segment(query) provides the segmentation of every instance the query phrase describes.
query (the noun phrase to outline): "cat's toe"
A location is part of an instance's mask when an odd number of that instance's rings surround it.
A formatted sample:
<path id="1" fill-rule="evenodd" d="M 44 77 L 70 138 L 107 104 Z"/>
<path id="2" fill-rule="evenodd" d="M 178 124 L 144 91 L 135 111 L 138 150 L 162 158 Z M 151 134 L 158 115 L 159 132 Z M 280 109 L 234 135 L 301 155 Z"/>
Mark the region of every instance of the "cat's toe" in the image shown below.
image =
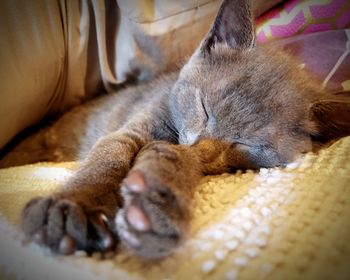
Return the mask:
<path id="1" fill-rule="evenodd" d="M 137 254 L 144 257 L 155 258 L 167 255 L 173 251 L 179 244 L 182 239 L 184 232 L 182 217 L 181 213 L 184 212 L 180 207 L 175 195 L 165 186 L 147 176 L 147 179 L 140 171 L 132 171 L 123 182 L 122 187 L 122 191 L 125 202 L 124 208 L 118 212 L 116 220 L 117 230 L 122 243 Z"/>
<path id="2" fill-rule="evenodd" d="M 114 250 L 116 245 L 116 241 L 115 234 L 110 230 L 111 224 L 110 226 L 106 215 L 99 211 L 98 211 L 88 214 L 88 224 L 87 241 L 85 246 L 83 249 L 89 252 L 99 251 L 106 252 Z"/>
<path id="3" fill-rule="evenodd" d="M 70 235 L 66 234 L 67 235 L 64 235 L 60 241 L 58 248 L 58 252 L 62 254 L 67 255 L 73 254 L 76 250 L 76 242 Z"/>
<path id="4" fill-rule="evenodd" d="M 32 235 L 32 238 L 33 242 L 37 243 L 39 245 L 46 245 L 47 243 L 47 236 L 46 229 L 40 229 L 39 231 Z"/>

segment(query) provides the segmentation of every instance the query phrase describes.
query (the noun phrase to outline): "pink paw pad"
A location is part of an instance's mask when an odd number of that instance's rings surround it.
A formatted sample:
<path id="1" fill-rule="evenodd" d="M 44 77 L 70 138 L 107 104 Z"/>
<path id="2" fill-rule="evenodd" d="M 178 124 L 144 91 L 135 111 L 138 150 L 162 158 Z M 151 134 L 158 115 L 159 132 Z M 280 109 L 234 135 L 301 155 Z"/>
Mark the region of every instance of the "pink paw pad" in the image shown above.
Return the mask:
<path id="1" fill-rule="evenodd" d="M 126 215 L 129 223 L 135 230 L 143 232 L 151 229 L 151 225 L 149 220 L 147 216 L 143 213 L 141 209 L 135 206 L 132 205 L 128 207 Z"/>
<path id="2" fill-rule="evenodd" d="M 133 234 L 127 231 L 123 231 L 119 234 L 121 234 L 122 238 L 124 238 L 128 243 L 134 247 L 137 247 L 141 245 L 139 244 L 141 244 L 139 239 Z"/>
<path id="3" fill-rule="evenodd" d="M 131 191 L 135 193 L 142 193 L 146 191 L 147 189 L 147 187 L 143 176 L 141 172 L 137 171 L 133 171 L 128 174 L 128 175 L 124 180 L 123 182 L 126 187 L 127 188 Z"/>

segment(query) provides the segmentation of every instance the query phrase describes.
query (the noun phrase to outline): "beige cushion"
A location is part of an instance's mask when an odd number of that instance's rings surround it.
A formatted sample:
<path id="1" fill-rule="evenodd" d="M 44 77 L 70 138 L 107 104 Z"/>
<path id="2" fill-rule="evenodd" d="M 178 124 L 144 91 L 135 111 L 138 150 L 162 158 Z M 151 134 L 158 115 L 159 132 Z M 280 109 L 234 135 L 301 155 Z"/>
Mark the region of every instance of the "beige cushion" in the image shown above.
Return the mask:
<path id="1" fill-rule="evenodd" d="M 318 154 L 309 153 L 284 168 L 261 169 L 258 173 L 250 171 L 204 177 L 193 196 L 194 211 L 190 230 L 184 243 L 173 254 L 161 261 L 146 263 L 127 252 L 123 246 L 118 247 L 117 255 L 113 258 L 100 260 L 97 253 L 91 258 L 80 255 L 65 257 L 51 256 L 32 244 L 28 246 L 23 246 L 23 237 L 18 229 L 21 209 L 29 199 L 39 195 L 43 196 L 55 191 L 77 166 L 75 163 L 43 163 L 0 170 L 0 280 L 2 269 L 17 279 L 48 279 L 52 280 L 73 279 L 95 280 L 132 279 L 165 279 L 182 280 L 209 279 L 214 280 L 227 279 L 275 280 L 284 279 L 320 280 L 331 279 L 349 279 L 350 267 L 350 136 L 335 143 Z"/>
<path id="2" fill-rule="evenodd" d="M 48 115 L 63 111 L 102 91 L 113 91 L 131 75 L 140 80 L 148 80 L 161 71 L 173 69 L 179 64 L 179 60 L 191 54 L 194 49 L 208 30 L 216 13 L 221 1 L 215 0 L 181 0 L 175 1 L 169 0 L 93 1 L 71 0 L 67 1 L 53 0 L 2 0 L 0 4 L 0 90 L 1 94 L 0 105 L 0 149 L 20 131 L 38 122 Z M 278 1 L 260 1 L 253 1 L 256 8 L 260 12 Z"/>
<path id="3" fill-rule="evenodd" d="M 87 4 L 83 1 L 79 10 L 79 0 L 64 1 L 54 0 L 50 1 L 42 0 L 27 1 L 23 0 L 6 0 L 0 2 L 0 42 L 1 46 L 0 59 L 0 89 L 1 93 L 0 114 L 0 148 L 21 130 L 39 121 L 48 114 L 63 110 L 80 102 L 82 98 L 92 95 L 96 90 L 99 79 L 97 61 L 94 55 L 89 56 L 88 50 L 89 32 L 91 25 L 87 10 Z M 87 80 L 87 69 L 91 72 Z M 97 69 L 92 69 L 93 65 Z M 98 72 L 94 76 L 93 72 Z"/>

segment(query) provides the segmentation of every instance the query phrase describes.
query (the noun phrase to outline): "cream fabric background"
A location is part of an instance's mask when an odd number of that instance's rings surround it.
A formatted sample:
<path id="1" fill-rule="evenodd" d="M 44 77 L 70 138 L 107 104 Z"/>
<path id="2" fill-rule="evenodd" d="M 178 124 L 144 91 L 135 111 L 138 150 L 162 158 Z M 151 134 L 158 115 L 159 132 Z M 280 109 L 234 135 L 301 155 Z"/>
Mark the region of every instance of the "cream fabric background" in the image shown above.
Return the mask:
<path id="1" fill-rule="evenodd" d="M 77 167 L 77 163 L 43 163 L 10 168 L 0 170 L 0 262 L 0 279 L 2 270 L 17 279 L 35 280 L 40 279 L 60 280 L 65 279 L 91 279 L 109 280 L 120 279 L 199 280 L 203 279 L 252 280 L 306 280 L 348 280 L 350 273 L 350 137 L 347 137 L 322 150 L 318 154 L 310 153 L 284 168 L 261 169 L 255 172 L 251 171 L 204 177 L 196 190 L 191 229 L 184 243 L 170 256 L 158 261 L 147 263 L 132 255 L 122 247 L 118 248 L 117 255 L 102 260 L 99 253 L 88 259 L 82 251 L 71 257 L 55 256 L 33 244 L 24 243 L 22 234 L 18 227 L 21 208 L 30 198 L 40 195 L 47 195 L 57 189 L 72 173 Z"/>
<path id="2" fill-rule="evenodd" d="M 100 79 L 98 63 L 96 53 L 96 41 L 92 35 L 93 24 L 91 16 L 91 3 L 87 1 L 70 0 L 64 1 L 55 0 L 51 1 L 41 0 L 30 1 L 22 0 L 0 1 L 0 91 L 1 95 L 0 112 L 0 148 L 21 130 L 39 121 L 48 114 L 67 109 L 68 107 L 78 104 L 83 98 L 93 95 L 99 87 Z M 101 0 L 95 3 L 103 3 Z"/>

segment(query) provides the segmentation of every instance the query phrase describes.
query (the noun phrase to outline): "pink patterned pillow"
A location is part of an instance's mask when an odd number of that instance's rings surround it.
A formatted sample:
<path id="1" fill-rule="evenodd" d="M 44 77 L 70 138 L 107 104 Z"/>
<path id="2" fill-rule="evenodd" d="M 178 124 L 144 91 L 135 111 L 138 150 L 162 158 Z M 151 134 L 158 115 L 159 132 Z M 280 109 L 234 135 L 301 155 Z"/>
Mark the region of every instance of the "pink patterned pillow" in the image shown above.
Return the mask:
<path id="1" fill-rule="evenodd" d="M 329 30 L 342 29 L 350 27 L 350 0 L 321 0 L 317 1 L 311 0 L 289 0 L 266 13 L 257 20 L 257 37 L 259 42 L 263 43 L 269 41 L 297 35 Z"/>

